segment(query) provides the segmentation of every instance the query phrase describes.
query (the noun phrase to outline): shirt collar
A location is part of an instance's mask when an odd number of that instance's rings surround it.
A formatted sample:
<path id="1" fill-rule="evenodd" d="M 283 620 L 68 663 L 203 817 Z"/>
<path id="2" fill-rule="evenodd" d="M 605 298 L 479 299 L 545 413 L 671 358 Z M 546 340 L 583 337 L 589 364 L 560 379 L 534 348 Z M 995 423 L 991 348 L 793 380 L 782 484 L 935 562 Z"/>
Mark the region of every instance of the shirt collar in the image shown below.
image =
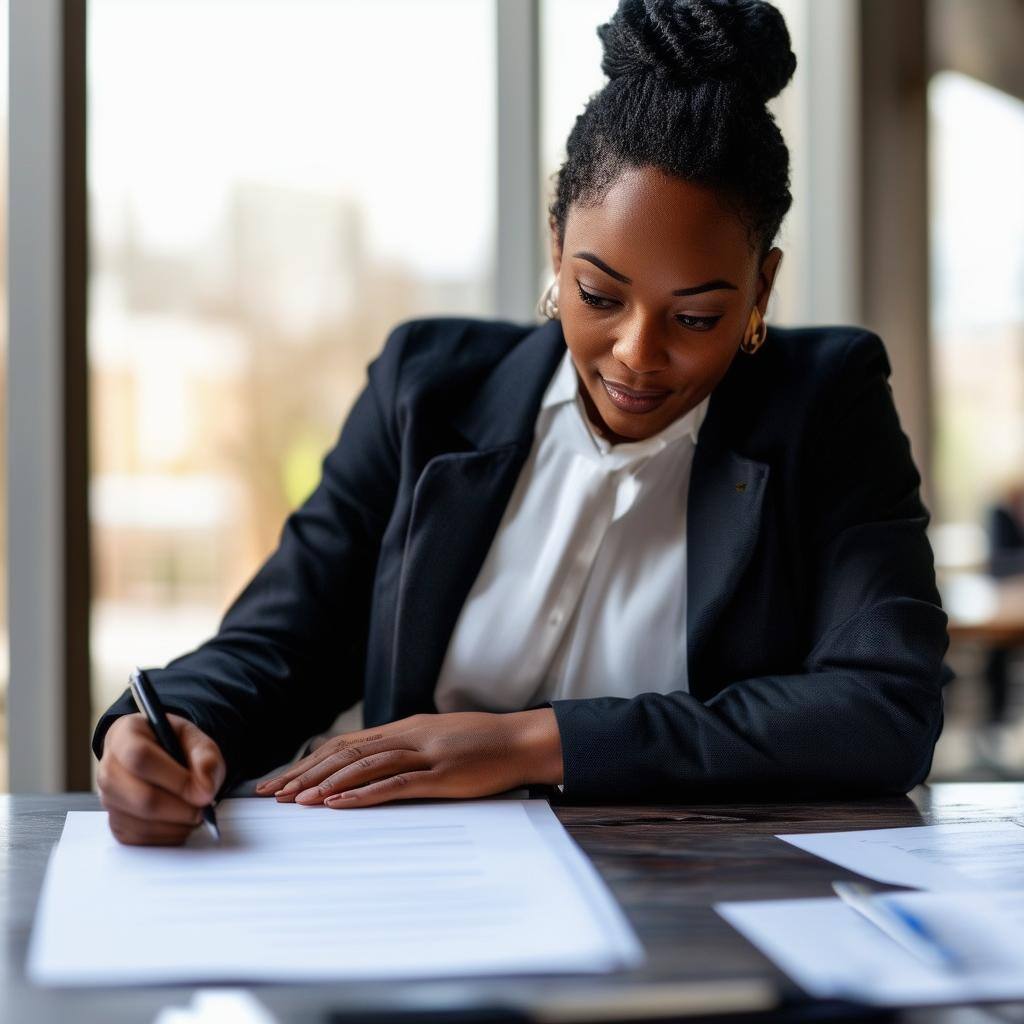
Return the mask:
<path id="1" fill-rule="evenodd" d="M 673 421 L 652 437 L 635 442 L 621 442 L 613 446 L 598 433 L 591 422 L 579 393 L 579 377 L 567 347 L 542 398 L 541 408 L 545 409 L 564 403 L 575 401 L 580 413 L 601 452 L 632 449 L 637 445 L 659 450 L 669 443 L 687 435 L 696 445 L 700 428 L 705 417 L 710 396 L 706 396 L 698 405 Z"/>

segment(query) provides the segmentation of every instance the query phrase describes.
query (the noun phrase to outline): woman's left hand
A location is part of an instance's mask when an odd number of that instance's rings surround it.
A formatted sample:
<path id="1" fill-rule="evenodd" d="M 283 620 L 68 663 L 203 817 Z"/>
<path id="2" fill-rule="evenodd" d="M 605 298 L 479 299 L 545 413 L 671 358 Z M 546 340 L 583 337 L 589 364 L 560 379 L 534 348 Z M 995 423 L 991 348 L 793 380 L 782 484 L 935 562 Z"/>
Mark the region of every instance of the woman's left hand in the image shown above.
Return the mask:
<path id="1" fill-rule="evenodd" d="M 532 784 L 553 784 L 562 782 L 562 757 L 560 739 L 554 712 L 550 707 L 510 713 L 463 712 L 416 715 L 375 728 L 332 736 L 286 771 L 257 785 L 257 796 L 277 795 L 278 801 L 334 807 L 366 806 L 396 799 L 481 797 Z"/>

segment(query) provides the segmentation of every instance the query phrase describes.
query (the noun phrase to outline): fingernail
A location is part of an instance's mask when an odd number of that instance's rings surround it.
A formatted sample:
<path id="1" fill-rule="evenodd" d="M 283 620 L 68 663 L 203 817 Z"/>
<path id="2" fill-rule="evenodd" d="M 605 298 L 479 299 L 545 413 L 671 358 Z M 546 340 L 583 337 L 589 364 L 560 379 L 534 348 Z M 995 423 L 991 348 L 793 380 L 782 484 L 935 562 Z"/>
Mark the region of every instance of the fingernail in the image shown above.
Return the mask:
<path id="1" fill-rule="evenodd" d="M 333 795 L 325 800 L 325 804 L 332 807 L 337 805 L 344 801 L 355 799 L 356 794 L 351 791 Z"/>
<path id="2" fill-rule="evenodd" d="M 281 788 L 280 792 L 287 794 L 296 792 L 300 790 L 301 784 L 297 778 L 288 783 L 283 787 Z"/>
<path id="3" fill-rule="evenodd" d="M 308 802 L 313 799 L 319 799 L 321 795 L 317 787 L 313 787 L 304 790 L 296 795 L 295 800 L 301 803 Z"/>

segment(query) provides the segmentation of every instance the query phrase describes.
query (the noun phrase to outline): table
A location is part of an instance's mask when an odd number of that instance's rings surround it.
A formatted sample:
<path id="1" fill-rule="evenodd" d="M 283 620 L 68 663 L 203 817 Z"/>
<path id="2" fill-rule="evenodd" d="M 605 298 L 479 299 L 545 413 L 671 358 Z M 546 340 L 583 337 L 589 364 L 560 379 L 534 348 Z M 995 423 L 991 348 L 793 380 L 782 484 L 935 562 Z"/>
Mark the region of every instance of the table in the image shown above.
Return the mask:
<path id="1" fill-rule="evenodd" d="M 1024 580 L 1017 576 L 999 580 L 988 575 L 963 573 L 945 578 L 941 587 L 944 605 L 949 617 L 948 630 L 952 641 L 970 641 L 990 645 L 1024 646 Z"/>
<path id="2" fill-rule="evenodd" d="M 979 675 L 984 681 L 987 694 L 986 720 L 988 724 L 997 726 L 1005 721 L 1010 695 L 1009 660 L 1015 648 L 1024 648 L 1024 578 L 1017 576 L 1002 578 L 972 572 L 944 573 L 940 578 L 940 591 L 949 617 L 948 628 L 952 649 L 970 647 L 977 648 L 982 660 Z M 998 778 L 1015 779 L 1020 777 L 1019 765 L 999 763 L 998 759 L 985 758 Z"/>
<path id="3" fill-rule="evenodd" d="M 572 990 L 642 997 L 652 984 L 728 982 L 735 987 L 773 985 L 799 1000 L 801 995 L 776 968 L 711 909 L 716 900 L 830 896 L 830 880 L 854 875 L 773 838 L 775 833 L 887 827 L 1024 817 L 1024 783 L 955 783 L 916 788 L 908 797 L 858 801 L 785 804 L 565 806 L 556 809 L 557 816 L 595 864 L 622 905 L 647 950 L 648 962 L 640 969 L 608 976 L 505 978 L 256 987 L 259 998 L 287 1024 L 323 1022 L 326 1008 L 464 1005 L 468 1001 L 504 997 L 525 1005 Z M 189 1003 L 193 989 L 185 986 L 94 989 L 42 989 L 29 985 L 22 974 L 25 950 L 48 851 L 59 836 L 67 809 L 99 809 L 98 798 L 91 793 L 51 796 L 0 796 L 0 867 L 5 946 L 0 978 L 0 1024 L 151 1022 L 162 1005 Z M 980 1022 L 1024 1018 L 1024 1003 L 997 1010 L 903 1011 L 900 1021 Z"/>

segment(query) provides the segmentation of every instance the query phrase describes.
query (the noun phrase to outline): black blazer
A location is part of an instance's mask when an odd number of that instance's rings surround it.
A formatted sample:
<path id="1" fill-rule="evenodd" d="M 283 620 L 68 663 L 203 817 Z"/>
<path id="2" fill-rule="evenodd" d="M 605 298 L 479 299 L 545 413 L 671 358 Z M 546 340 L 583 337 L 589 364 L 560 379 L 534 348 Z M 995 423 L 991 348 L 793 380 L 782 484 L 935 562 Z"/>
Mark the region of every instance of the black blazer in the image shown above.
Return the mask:
<path id="1" fill-rule="evenodd" d="M 946 616 L 940 607 L 917 472 L 893 405 L 886 352 L 877 335 L 852 327 L 786 329 L 773 326 L 757 356 L 738 355 L 711 396 L 692 467 L 687 519 L 689 692 L 675 691 L 669 678 L 658 693 L 551 701 L 562 737 L 565 794 L 544 788 L 553 801 L 677 801 L 720 797 L 729 791 L 780 796 L 903 793 L 925 778 L 942 724 Z M 231 783 L 266 773 L 363 696 L 366 728 L 435 709 L 432 694 L 456 617 L 479 571 L 530 446 L 541 397 L 566 347 L 559 320 L 537 326 L 469 318 L 426 318 L 403 322 L 392 330 L 324 463 L 315 493 L 285 520 L 278 547 L 230 606 L 215 637 L 150 674 L 166 705 L 194 721 L 222 747 Z M 92 741 L 97 757 L 111 721 L 135 708 L 126 692 L 101 718 Z"/>

